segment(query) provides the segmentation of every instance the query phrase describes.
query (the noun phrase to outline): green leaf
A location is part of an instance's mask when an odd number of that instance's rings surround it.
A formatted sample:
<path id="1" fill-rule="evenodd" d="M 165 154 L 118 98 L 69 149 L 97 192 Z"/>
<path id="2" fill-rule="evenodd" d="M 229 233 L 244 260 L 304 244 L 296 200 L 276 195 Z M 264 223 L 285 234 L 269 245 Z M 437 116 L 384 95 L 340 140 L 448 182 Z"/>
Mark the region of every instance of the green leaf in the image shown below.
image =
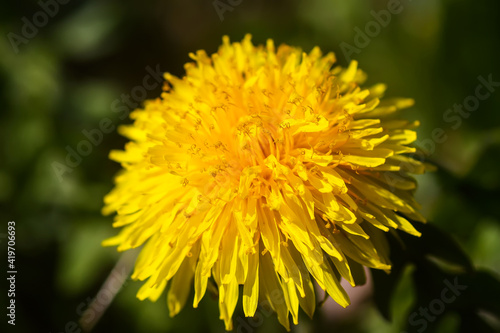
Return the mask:
<path id="1" fill-rule="evenodd" d="M 475 308 L 485 310 L 492 314 L 496 315 L 500 321 L 500 280 L 488 271 L 478 271 L 466 279 L 465 284 L 468 284 L 469 289 L 467 293 L 470 299 L 469 303 L 475 307 Z"/>
<path id="2" fill-rule="evenodd" d="M 480 332 L 483 333 L 494 333 L 498 331 L 492 327 L 480 316 L 476 313 L 472 312 L 466 312 L 461 314 L 461 320 L 460 333 Z"/>
<path id="3" fill-rule="evenodd" d="M 427 259 L 435 262 L 443 268 L 455 271 L 463 271 L 472 272 L 474 268 L 470 259 L 456 240 L 449 234 L 441 230 L 430 223 L 424 224 L 413 222 L 417 229 L 422 233 L 421 237 L 417 238 L 413 236 L 401 233 L 400 234 L 412 255 L 413 259 L 419 260 L 427 255 Z"/>
<path id="4" fill-rule="evenodd" d="M 390 249 L 390 257 L 392 265 L 390 274 L 380 270 L 374 269 L 370 269 L 374 286 L 373 288 L 374 292 L 373 298 L 376 306 L 384 318 L 390 321 L 391 317 L 390 304 L 396 288 L 401 278 L 403 272 L 409 261 L 407 253 L 402 249 L 403 243 L 401 242 L 399 233 L 395 232 L 392 234 L 388 232 L 388 241 Z"/>
<path id="5" fill-rule="evenodd" d="M 351 270 L 351 273 L 353 277 L 354 281 L 357 286 L 360 285 L 364 285 L 366 282 L 366 275 L 364 269 L 362 265 L 347 257 L 347 261 L 349 266 Z"/>
<path id="6" fill-rule="evenodd" d="M 390 321 L 391 319 L 390 303 L 398 282 L 400 279 L 402 271 L 401 269 L 394 270 L 389 274 L 384 271 L 379 270 L 375 269 L 370 269 L 371 271 L 374 287 L 373 286 L 374 293 L 373 298 L 376 306 L 384 318 Z"/>

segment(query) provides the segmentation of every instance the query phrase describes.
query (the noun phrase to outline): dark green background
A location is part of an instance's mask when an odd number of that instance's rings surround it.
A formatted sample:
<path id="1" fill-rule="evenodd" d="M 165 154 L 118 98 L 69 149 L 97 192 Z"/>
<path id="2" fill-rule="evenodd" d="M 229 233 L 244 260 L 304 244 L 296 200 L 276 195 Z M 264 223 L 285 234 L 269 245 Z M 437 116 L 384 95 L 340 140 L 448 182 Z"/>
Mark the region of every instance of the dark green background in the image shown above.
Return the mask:
<path id="1" fill-rule="evenodd" d="M 106 158 L 110 150 L 122 148 L 126 141 L 114 131 L 103 135 L 103 139 L 81 163 L 59 181 L 53 170 L 53 162 L 65 163 L 66 145 L 75 148 L 85 137 L 81 131 L 98 128 L 102 118 L 111 118 L 113 125 L 125 123 L 112 108 L 112 102 L 142 83 L 147 65 L 182 76 L 188 52 L 204 49 L 209 53 L 215 52 L 225 33 L 234 41 L 242 39 L 245 33 L 252 33 L 254 43 L 264 43 L 268 37 L 279 43 L 301 46 L 306 52 L 317 44 L 324 52 L 335 51 L 340 65 L 348 65 L 339 45 L 343 42 L 355 46 L 355 27 L 364 30 L 367 23 L 374 20 L 369 12 L 387 9 L 387 1 L 336 0 L 284 1 L 245 0 L 224 13 L 221 21 L 212 1 L 138 1 L 74 0 L 59 6 L 57 14 L 16 52 L 7 37 L 10 32 L 20 35 L 24 16 L 30 20 L 42 8 L 34 1 L 2 1 L 0 13 L 0 103 L 1 107 L 0 140 L 0 245 L 5 254 L 7 221 L 16 220 L 17 252 L 17 319 L 15 329 L 8 327 L 9 332 L 63 332 L 68 322 L 78 321 L 77 307 L 95 295 L 119 257 L 114 248 L 101 248 L 101 240 L 116 233 L 111 227 L 112 217 L 101 217 L 102 197 L 112 188 L 112 179 L 120 166 Z M 438 172 L 419 177 L 420 187 L 416 195 L 427 218 L 456 238 L 476 265 L 500 273 L 500 222 L 498 189 L 500 184 L 500 89 L 494 92 L 456 129 L 442 119 L 445 111 L 474 93 L 480 75 L 500 82 L 499 46 L 500 42 L 500 5 L 499 1 L 401 0 L 402 12 L 391 16 L 391 22 L 354 56 L 368 75 L 368 84 L 383 82 L 389 85 L 387 96 L 414 97 L 417 105 L 401 114 L 407 119 L 420 119 L 419 142 L 428 142 L 436 128 L 443 128 L 447 139 L 431 148 L 429 159 L 440 167 Z M 169 318 L 164 295 L 156 303 L 138 301 L 134 296 L 141 283 L 129 280 L 96 327 L 95 332 L 223 332 L 215 301 L 207 294 L 199 309 L 192 309 L 191 300 L 177 318 Z M 329 322 L 319 310 L 312 322 L 303 315 L 294 332 L 313 332 L 326 327 L 336 332 L 400 332 L 406 323 L 415 293 L 409 278 L 404 277 L 390 307 L 395 317 L 392 323 L 384 320 L 368 298 L 350 314 Z M 460 315 L 442 315 L 439 332 L 454 332 L 460 323 Z M 283 331 L 273 314 L 256 332 Z M 148 99 L 159 95 L 160 87 L 148 92 Z"/>

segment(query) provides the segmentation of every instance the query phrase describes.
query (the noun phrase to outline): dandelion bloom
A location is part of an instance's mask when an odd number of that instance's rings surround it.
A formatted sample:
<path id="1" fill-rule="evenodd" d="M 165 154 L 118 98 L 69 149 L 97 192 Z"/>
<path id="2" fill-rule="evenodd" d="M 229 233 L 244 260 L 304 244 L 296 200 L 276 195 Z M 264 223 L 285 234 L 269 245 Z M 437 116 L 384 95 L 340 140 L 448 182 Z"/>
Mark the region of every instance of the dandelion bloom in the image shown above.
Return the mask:
<path id="1" fill-rule="evenodd" d="M 415 128 L 419 124 L 389 117 L 396 111 L 413 105 L 412 99 L 380 99 L 386 88 L 383 84 L 361 89 L 365 76 L 353 60 L 347 68 L 332 67 L 336 58 L 332 52 L 324 56 L 316 46 L 308 55 L 297 48 L 282 45 L 276 49 L 271 39 L 265 46 L 254 46 L 249 35 L 240 43 L 231 43 L 226 36 L 218 52 L 208 57 L 204 50 L 189 55 L 195 62 L 185 64 L 186 75 L 181 79 L 167 73 L 162 98 L 146 101 L 144 108 L 132 112 L 133 125 L 120 127 L 120 133 L 131 139 L 123 151 L 112 151 L 109 157 L 122 164 L 123 170 L 116 178 L 116 186 L 105 198 L 104 214 L 116 213 L 113 226 L 123 228 L 118 235 L 105 241 L 103 245 L 116 245 L 122 251 L 144 245 L 136 262 L 133 278 L 146 281 L 138 293 L 138 298 L 156 300 L 168 285 L 167 303 L 171 316 L 177 314 L 185 304 L 194 283 L 194 308 L 198 305 L 212 280 L 217 284 L 221 320 L 228 330 L 232 329 L 232 318 L 242 285 L 242 303 L 245 316 L 254 316 L 259 302 L 266 301 L 276 312 L 280 323 L 289 329 L 289 314 L 297 324 L 299 306 L 311 317 L 316 305 L 314 281 L 342 307 L 349 305 L 349 297 L 339 283 L 340 276 L 355 286 L 355 274 L 364 274 L 362 266 L 386 270 L 390 268 L 385 232 L 396 228 L 417 236 L 418 232 L 407 219 L 424 221 L 412 196 L 416 185 L 409 173 L 422 173 L 426 166 L 409 155 L 416 150 L 407 145 L 416 140 Z"/>

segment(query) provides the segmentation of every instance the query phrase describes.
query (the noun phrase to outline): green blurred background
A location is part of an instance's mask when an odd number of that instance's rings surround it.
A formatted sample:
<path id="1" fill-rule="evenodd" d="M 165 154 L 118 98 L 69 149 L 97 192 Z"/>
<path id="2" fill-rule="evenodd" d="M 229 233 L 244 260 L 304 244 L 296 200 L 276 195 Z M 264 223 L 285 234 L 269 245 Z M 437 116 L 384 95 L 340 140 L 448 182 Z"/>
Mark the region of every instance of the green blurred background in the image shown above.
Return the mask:
<path id="1" fill-rule="evenodd" d="M 252 33 L 254 43 L 264 43 L 268 37 L 279 43 L 301 46 L 306 52 L 317 44 L 324 52 L 334 51 L 341 66 L 349 64 L 342 50 L 343 42 L 358 48 L 352 55 L 368 75 L 368 84 L 383 82 L 389 86 L 387 96 L 414 97 L 416 105 L 402 114 L 406 119 L 420 119 L 419 143 L 430 152 L 429 160 L 438 165 L 440 171 L 419 177 L 420 187 L 416 195 L 430 221 L 453 235 L 471 257 L 475 265 L 500 273 L 499 163 L 500 159 L 500 89 L 481 101 L 477 109 L 459 124 L 443 120 L 444 112 L 474 93 L 480 76 L 500 82 L 500 2 L 492 0 L 401 0 L 401 13 L 391 15 L 389 24 L 372 34 L 367 45 L 356 45 L 356 29 L 365 30 L 366 24 L 375 20 L 371 13 L 387 9 L 388 1 L 337 0 L 287 1 L 242 0 L 220 1 L 153 0 L 149 1 L 74 0 L 50 9 L 54 15 L 44 24 L 43 15 L 37 17 L 40 27 L 33 37 L 22 39 L 23 16 L 33 23 L 33 15 L 44 9 L 35 1 L 2 1 L 0 33 L 0 100 L 2 107 L 0 129 L 0 194 L 1 214 L 0 245 L 6 249 L 7 221 L 16 220 L 17 318 L 15 332 L 64 332 L 69 322 L 78 322 L 80 312 L 96 294 L 120 257 L 114 248 L 101 248 L 100 241 L 118 232 L 111 227 L 112 217 L 101 217 L 102 197 L 112 188 L 112 179 L 120 166 L 107 158 L 109 150 L 122 148 L 126 141 L 114 131 L 103 134 L 102 142 L 92 146 L 92 152 L 60 179 L 54 170 L 54 162 L 64 164 L 68 146 L 74 149 L 85 137 L 82 131 L 97 129 L 103 118 L 110 118 L 113 126 L 130 122 L 119 118 L 113 103 L 142 83 L 147 66 L 182 76 L 189 52 L 204 49 L 214 53 L 226 33 L 234 41 L 242 39 L 245 33 Z M 96 332 L 224 332 L 216 301 L 207 294 L 199 309 L 192 309 L 190 300 L 179 316 L 170 319 L 164 295 L 155 303 L 136 300 L 135 294 L 142 283 L 128 280 L 95 328 Z M 368 289 L 349 313 L 318 311 L 313 322 L 303 315 L 294 332 L 313 332 L 322 327 L 335 332 L 401 332 L 414 296 L 411 284 L 404 278 L 391 305 L 396 318 L 392 323 L 384 320 L 374 307 Z M 251 327 L 252 332 L 284 332 L 273 314 L 258 328 Z M 454 332 L 461 318 L 448 314 L 440 326 L 440 332 Z M 435 128 L 442 128 L 446 136 L 445 142 L 429 145 Z M 160 94 L 160 86 L 147 92 L 147 99 Z M 228 7 L 220 16 L 213 3 Z M 235 322 L 236 332 L 250 331 Z"/>

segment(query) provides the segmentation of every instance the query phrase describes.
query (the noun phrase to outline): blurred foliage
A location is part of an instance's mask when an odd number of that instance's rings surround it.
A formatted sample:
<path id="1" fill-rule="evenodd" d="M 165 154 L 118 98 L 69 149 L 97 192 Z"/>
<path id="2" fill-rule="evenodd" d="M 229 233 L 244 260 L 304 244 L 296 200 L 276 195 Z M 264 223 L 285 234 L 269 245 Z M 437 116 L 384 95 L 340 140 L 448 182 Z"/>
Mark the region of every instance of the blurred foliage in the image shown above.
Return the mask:
<path id="1" fill-rule="evenodd" d="M 490 325 L 488 320 L 493 319 L 497 324 L 500 320 L 500 281 L 491 272 L 481 269 L 476 269 L 466 254 L 456 241 L 446 233 L 431 225 L 418 225 L 418 230 L 423 233 L 419 239 L 400 232 L 393 232 L 390 238 L 392 269 L 389 275 L 382 271 L 372 270 L 372 274 L 374 281 L 374 301 L 380 312 L 387 320 L 391 320 L 392 315 L 390 306 L 398 282 L 410 266 L 415 298 L 409 311 L 402 318 L 409 318 L 403 325 L 407 332 L 441 332 L 447 327 L 452 325 L 460 327 L 460 332 L 496 332 L 494 325 Z M 488 318 L 481 317 L 483 313 L 488 313 Z M 449 314 L 456 315 L 450 318 Z"/>
<path id="2" fill-rule="evenodd" d="M 317 44 L 326 52 L 334 50 L 341 65 L 348 63 L 339 44 L 345 42 L 354 45 L 355 27 L 364 30 L 366 24 L 374 19 L 370 12 L 387 9 L 387 0 L 242 1 L 220 19 L 211 0 L 153 0 L 149 1 L 75 0 L 59 5 L 55 14 L 25 43 L 19 44 L 17 53 L 8 38 L 9 33 L 21 34 L 25 17 L 29 20 L 42 9 L 37 1 L 19 1 L 5 0 L 0 14 L 0 99 L 3 110 L 0 114 L 0 220 L 17 222 L 17 319 L 15 332 L 63 332 L 68 322 L 78 322 L 80 305 L 93 298 L 119 258 L 114 248 L 101 248 L 101 240 L 116 233 L 111 227 L 111 219 L 100 216 L 103 195 L 112 188 L 112 179 L 120 166 L 107 158 L 109 150 L 123 147 L 125 140 L 114 131 L 104 134 L 101 144 L 91 146 L 93 151 L 59 181 L 53 167 L 54 162 L 65 163 L 67 145 L 74 149 L 85 137 L 82 131 L 99 128 L 101 119 L 110 118 L 114 127 L 125 122 L 113 109 L 113 102 L 141 83 L 148 65 L 181 76 L 189 52 L 204 48 L 210 53 L 216 51 L 224 33 L 239 41 L 245 33 L 252 33 L 257 44 L 270 38 L 309 50 Z M 439 332 L 488 332 L 487 327 L 499 329 L 497 280 L 500 273 L 500 215 L 498 210 L 500 179 L 500 92 L 495 92 L 455 129 L 443 119 L 444 112 L 474 93 L 480 75 L 500 82 L 499 46 L 500 42 L 500 2 L 491 0 L 402 0 L 403 12 L 391 16 L 391 22 L 354 57 L 368 74 L 368 83 L 388 83 L 388 95 L 414 97 L 417 105 L 402 116 L 420 120 L 419 142 L 431 138 L 434 128 L 443 128 L 448 138 L 431 148 L 429 160 L 440 167 L 437 173 L 419 176 L 420 187 L 416 194 L 426 216 L 445 233 L 426 234 L 419 240 L 400 234 L 411 246 L 402 250 L 396 238 L 392 238 L 395 266 L 392 275 L 374 272 L 375 294 L 351 306 L 356 307 L 353 315 L 332 315 L 320 309 L 311 321 L 303 314 L 296 332 L 399 332 L 406 329 L 409 314 L 439 295 L 444 279 L 461 266 L 460 276 L 472 287 L 433 323 L 433 330 Z M 164 297 L 155 303 L 137 301 L 135 294 L 142 283 L 129 280 L 96 327 L 95 332 L 223 332 L 223 324 L 218 318 L 217 302 L 208 296 L 197 310 L 188 305 L 175 319 L 168 316 Z M 234 325 L 242 332 L 283 332 L 272 314 L 260 327 Z M 427 250 L 440 260 L 431 261 L 419 251 L 427 246 L 435 246 Z M 159 87 L 148 92 L 147 98 L 157 97 L 160 91 Z M 0 244 L 5 245 L 5 227 L 0 233 Z M 470 256 L 472 264 L 466 258 L 461 248 Z M 241 311 L 234 316 L 243 318 Z"/>

